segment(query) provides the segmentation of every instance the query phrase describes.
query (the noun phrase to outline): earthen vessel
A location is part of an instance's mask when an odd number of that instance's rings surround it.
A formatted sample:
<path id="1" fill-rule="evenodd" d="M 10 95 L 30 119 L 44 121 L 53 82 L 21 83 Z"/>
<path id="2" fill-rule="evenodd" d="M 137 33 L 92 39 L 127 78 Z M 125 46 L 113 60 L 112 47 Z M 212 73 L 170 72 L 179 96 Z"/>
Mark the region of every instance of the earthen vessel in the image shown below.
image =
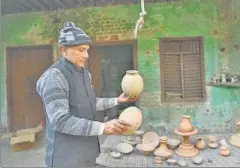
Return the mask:
<path id="1" fill-rule="evenodd" d="M 122 89 L 124 93 L 131 97 L 135 97 L 140 95 L 142 93 L 144 85 L 143 78 L 142 78 L 137 70 L 128 70 L 123 78 L 121 84 Z"/>
<path id="2" fill-rule="evenodd" d="M 182 122 L 181 122 L 179 127 L 179 131 L 184 133 L 188 132 L 192 132 L 194 130 L 194 126 L 193 128 L 190 118 L 190 116 L 182 116 Z"/>
<path id="3" fill-rule="evenodd" d="M 131 125 L 126 125 L 127 129 L 127 131 L 122 134 L 132 134 L 137 130 L 138 130 L 142 123 L 142 112 L 136 107 L 133 106 L 129 107 L 122 111 L 122 112 L 119 117 L 119 120 L 125 121 Z"/>
<path id="4" fill-rule="evenodd" d="M 197 149 L 201 150 L 205 149 L 206 145 L 205 141 L 204 141 L 203 137 L 199 137 L 197 140 L 196 145 L 195 145 Z"/>

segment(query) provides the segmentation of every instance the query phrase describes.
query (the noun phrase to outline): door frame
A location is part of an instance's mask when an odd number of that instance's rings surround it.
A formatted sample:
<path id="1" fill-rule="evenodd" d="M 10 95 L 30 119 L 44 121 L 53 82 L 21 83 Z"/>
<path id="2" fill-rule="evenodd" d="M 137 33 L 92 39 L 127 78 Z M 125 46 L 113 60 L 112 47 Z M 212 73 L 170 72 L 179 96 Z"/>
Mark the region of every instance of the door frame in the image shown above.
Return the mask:
<path id="1" fill-rule="evenodd" d="M 130 44 L 133 45 L 133 68 L 136 70 L 138 70 L 138 41 L 136 40 L 117 40 L 115 41 L 93 41 L 91 45 L 92 46 L 107 46 L 122 45 Z"/>
<path id="2" fill-rule="evenodd" d="M 51 48 L 52 50 L 52 54 L 50 58 L 49 56 L 49 62 L 50 60 L 53 64 L 54 52 L 54 50 L 52 45 L 30 45 L 28 46 L 8 46 L 5 48 L 6 58 L 6 89 L 7 95 L 6 93 L 7 109 L 7 130 L 12 132 L 13 128 L 12 122 L 13 124 L 12 118 L 13 114 L 12 107 L 12 101 L 10 101 L 12 98 L 12 90 L 9 84 L 12 84 L 12 79 L 11 81 L 12 76 L 11 75 L 12 71 L 11 66 L 11 62 L 13 55 L 8 55 L 8 51 L 14 50 L 16 49 L 20 49 L 37 48 L 35 49 L 44 48 Z"/>

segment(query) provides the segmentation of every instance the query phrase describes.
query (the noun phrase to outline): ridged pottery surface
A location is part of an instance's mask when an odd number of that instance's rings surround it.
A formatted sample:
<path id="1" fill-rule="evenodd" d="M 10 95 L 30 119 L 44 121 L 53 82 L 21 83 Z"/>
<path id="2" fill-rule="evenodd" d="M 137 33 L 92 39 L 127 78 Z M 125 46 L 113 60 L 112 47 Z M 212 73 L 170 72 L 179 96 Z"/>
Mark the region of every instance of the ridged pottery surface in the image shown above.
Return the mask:
<path id="1" fill-rule="evenodd" d="M 135 97 L 140 95 L 143 90 L 144 85 L 143 78 L 142 78 L 137 70 L 128 70 L 123 78 L 121 84 L 122 89 L 124 93 L 131 97 Z"/>
<path id="2" fill-rule="evenodd" d="M 138 130 L 142 123 L 142 112 L 136 107 L 132 106 L 127 108 L 123 111 L 122 112 L 119 117 L 119 120 L 125 121 L 130 124 L 132 125 L 128 126 L 127 125 L 128 129 L 124 134 L 132 134 L 137 130 Z"/>

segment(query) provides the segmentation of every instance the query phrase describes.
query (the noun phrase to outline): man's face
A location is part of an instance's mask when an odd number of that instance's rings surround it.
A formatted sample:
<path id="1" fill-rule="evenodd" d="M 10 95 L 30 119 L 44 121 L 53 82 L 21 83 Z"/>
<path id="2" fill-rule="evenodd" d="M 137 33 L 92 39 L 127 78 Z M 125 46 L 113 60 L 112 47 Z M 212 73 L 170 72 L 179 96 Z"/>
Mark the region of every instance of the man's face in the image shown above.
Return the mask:
<path id="1" fill-rule="evenodd" d="M 72 62 L 79 67 L 84 67 L 85 64 L 89 56 L 88 53 L 89 47 L 90 49 L 89 45 L 77 45 L 79 46 L 64 47 L 62 48 L 62 52 L 64 52 L 67 58 Z"/>

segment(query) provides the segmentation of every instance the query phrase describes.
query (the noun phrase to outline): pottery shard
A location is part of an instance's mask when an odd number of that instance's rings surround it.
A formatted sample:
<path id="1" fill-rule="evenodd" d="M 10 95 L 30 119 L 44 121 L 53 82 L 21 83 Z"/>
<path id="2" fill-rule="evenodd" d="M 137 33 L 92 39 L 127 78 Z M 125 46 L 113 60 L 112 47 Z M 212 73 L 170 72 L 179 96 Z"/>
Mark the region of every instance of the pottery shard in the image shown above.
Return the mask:
<path id="1" fill-rule="evenodd" d="M 192 162 L 197 165 L 200 165 L 204 163 L 204 161 L 202 157 L 201 156 L 197 156 L 193 158 L 192 157 Z"/>

